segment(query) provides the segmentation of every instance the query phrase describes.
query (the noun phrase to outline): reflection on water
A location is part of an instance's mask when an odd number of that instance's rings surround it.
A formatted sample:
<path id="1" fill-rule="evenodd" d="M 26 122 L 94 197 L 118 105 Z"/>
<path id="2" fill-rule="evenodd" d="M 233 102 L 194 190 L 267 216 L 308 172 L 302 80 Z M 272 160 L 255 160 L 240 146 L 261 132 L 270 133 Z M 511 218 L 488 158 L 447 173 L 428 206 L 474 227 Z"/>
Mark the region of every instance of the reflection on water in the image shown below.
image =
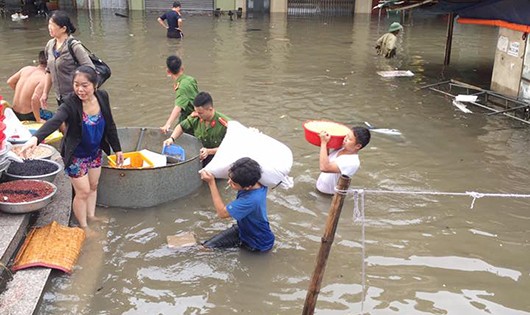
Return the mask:
<path id="1" fill-rule="evenodd" d="M 377 127 L 399 129 L 401 136 L 374 133 L 371 144 L 361 153 L 362 168 L 352 180 L 352 186 L 359 188 L 424 191 L 528 193 L 529 130 L 505 118 L 458 112 L 449 99 L 426 90 L 417 90 L 418 86 L 452 78 L 488 88 L 497 33 L 495 28 L 456 24 L 451 67 L 443 68 L 446 19 L 416 14 L 414 22 L 405 26 L 396 60 L 386 61 L 375 55 L 373 42 L 385 31 L 390 21 L 362 16 L 351 18 L 288 18 L 279 16 L 231 21 L 205 16 L 189 16 L 186 20 L 186 38 L 181 42 L 168 40 L 156 21 L 156 13 L 131 12 L 130 18 L 115 17 L 112 12 L 80 12 L 76 18 L 79 38 L 111 66 L 114 74 L 104 87 L 109 91 L 115 117 L 119 126 L 162 126 L 173 105 L 172 83 L 165 75 L 165 59 L 170 53 L 183 56 L 186 72 L 198 79 L 200 89 L 212 92 L 216 107 L 222 112 L 287 144 L 292 149 L 295 160 L 291 174 L 295 180 L 294 189 L 270 191 L 268 202 L 271 224 L 278 240 L 271 254 L 255 255 L 235 250 L 207 252 L 194 249 L 178 251 L 166 247 L 166 236 L 190 230 L 202 241 L 231 225 L 216 218 L 206 186 L 190 196 L 160 207 L 140 210 L 98 209 L 112 221 L 98 228 L 101 237 L 87 241 L 74 274 L 56 276 L 48 288 L 39 313 L 44 314 L 295 314 L 301 312 L 331 199 L 315 192 L 314 186 L 318 175 L 318 149 L 303 140 L 302 122 L 321 117 L 350 125 L 368 122 Z M 361 223 L 353 221 L 353 198 L 346 200 L 317 303 L 317 314 L 530 314 L 528 261 L 530 209 L 526 200 L 480 198 L 470 211 L 471 197 L 384 195 L 366 194 L 366 268 L 363 273 Z M 17 24 L 5 19 L 0 21 L 1 56 L 0 79 L 5 82 L 9 75 L 33 59 L 49 38 L 45 20 L 33 19 Z M 397 68 L 414 72 L 413 78 L 380 78 L 375 71 Z M 4 83 L 0 92 L 10 100 L 12 93 Z M 226 201 L 235 196 L 231 190 L 221 191 Z"/>
<path id="2" fill-rule="evenodd" d="M 411 256 L 406 259 L 387 257 L 381 257 L 371 256 L 366 261 L 369 265 L 378 266 L 394 266 L 398 265 L 415 266 L 423 266 L 437 268 L 454 269 L 464 271 L 489 272 L 497 276 L 510 278 L 515 281 L 518 281 L 522 273 L 520 272 L 503 268 L 497 268 L 488 264 L 481 260 L 459 257 L 425 257 Z"/>

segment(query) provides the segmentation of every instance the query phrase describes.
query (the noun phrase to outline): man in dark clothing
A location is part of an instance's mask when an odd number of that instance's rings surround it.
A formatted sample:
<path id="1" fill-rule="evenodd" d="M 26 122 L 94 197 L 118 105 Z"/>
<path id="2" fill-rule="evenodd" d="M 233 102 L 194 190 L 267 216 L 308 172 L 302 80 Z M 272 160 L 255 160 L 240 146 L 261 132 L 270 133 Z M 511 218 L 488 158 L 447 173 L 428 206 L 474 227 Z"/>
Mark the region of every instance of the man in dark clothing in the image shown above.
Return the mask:
<path id="1" fill-rule="evenodd" d="M 165 13 L 158 18 L 158 23 L 167 29 L 167 38 L 182 38 L 183 34 L 181 30 L 182 22 L 182 17 L 180 13 L 181 5 L 179 1 L 175 1 L 171 10 Z M 164 22 L 166 20 L 167 24 Z"/>
<path id="2" fill-rule="evenodd" d="M 45 16 L 47 17 L 49 13 L 49 10 L 46 3 L 47 2 L 50 0 L 37 0 L 34 2 L 37 10 L 37 15 Z"/>

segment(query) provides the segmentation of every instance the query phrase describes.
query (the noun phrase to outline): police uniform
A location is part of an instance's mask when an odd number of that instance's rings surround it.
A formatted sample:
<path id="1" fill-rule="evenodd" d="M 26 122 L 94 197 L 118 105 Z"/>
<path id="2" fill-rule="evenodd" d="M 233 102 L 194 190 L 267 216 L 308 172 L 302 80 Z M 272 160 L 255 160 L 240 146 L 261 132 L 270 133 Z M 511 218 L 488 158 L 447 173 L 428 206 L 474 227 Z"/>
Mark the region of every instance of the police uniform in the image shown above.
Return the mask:
<path id="1" fill-rule="evenodd" d="M 213 119 L 209 122 L 207 122 L 198 117 L 189 117 L 180 123 L 181 126 L 186 133 L 192 134 L 199 139 L 205 148 L 217 148 L 221 143 L 226 133 L 227 129 L 227 122 L 231 119 L 225 115 L 217 111 L 216 110 Z"/>
<path id="2" fill-rule="evenodd" d="M 198 93 L 198 87 L 196 79 L 190 76 L 183 74 L 176 80 L 174 85 L 175 95 L 175 106 L 181 107 L 181 113 L 177 123 L 181 122 L 185 119 L 194 111 L 193 102 L 194 99 Z"/>

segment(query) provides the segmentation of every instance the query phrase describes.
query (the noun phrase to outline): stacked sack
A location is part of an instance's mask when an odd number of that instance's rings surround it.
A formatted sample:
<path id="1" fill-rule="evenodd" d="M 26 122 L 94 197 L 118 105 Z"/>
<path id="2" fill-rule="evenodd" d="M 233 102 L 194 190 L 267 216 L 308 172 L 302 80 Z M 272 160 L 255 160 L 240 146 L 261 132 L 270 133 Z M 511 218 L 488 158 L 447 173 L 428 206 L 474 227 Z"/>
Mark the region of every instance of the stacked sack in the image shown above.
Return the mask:
<path id="1" fill-rule="evenodd" d="M 293 157 L 292 152 L 289 147 L 273 138 L 262 133 L 254 129 L 247 128 L 237 121 L 229 121 L 226 134 L 214 157 L 211 162 L 203 169 L 213 174 L 217 178 L 228 178 L 228 171 L 232 163 L 240 158 L 247 157 L 251 158 L 259 163 L 262 169 L 262 176 L 259 182 L 263 185 L 271 188 L 279 186 L 285 189 L 292 188 L 294 184 L 292 177 L 288 176 L 293 163 Z"/>

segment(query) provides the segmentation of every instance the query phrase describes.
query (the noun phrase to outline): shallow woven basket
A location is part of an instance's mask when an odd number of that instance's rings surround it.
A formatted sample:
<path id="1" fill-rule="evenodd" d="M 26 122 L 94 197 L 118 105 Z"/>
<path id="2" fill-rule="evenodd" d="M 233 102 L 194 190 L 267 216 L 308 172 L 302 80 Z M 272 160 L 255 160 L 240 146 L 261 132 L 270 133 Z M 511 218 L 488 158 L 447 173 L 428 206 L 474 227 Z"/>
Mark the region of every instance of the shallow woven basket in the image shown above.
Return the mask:
<path id="1" fill-rule="evenodd" d="M 12 270 L 15 271 L 32 267 L 45 267 L 57 269 L 67 273 L 71 273 L 80 253 L 85 237 L 85 233 L 83 229 L 76 227 L 65 227 L 54 221 L 47 226 L 32 229 L 28 235 L 17 255 Z"/>

